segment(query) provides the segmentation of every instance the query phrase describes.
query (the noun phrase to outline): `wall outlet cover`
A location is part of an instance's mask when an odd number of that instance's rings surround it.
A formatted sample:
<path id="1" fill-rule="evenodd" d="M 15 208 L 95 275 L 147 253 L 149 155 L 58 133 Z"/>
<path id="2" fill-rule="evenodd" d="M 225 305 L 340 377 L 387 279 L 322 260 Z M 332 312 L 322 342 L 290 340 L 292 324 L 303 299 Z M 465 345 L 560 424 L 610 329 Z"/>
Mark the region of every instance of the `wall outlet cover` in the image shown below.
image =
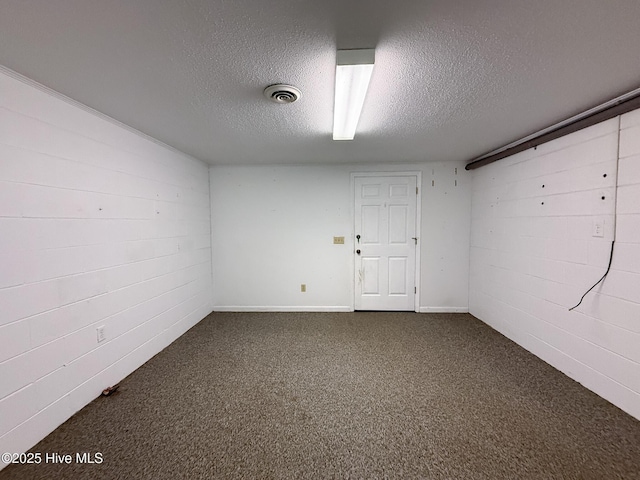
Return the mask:
<path id="1" fill-rule="evenodd" d="M 106 340 L 105 326 L 101 326 L 96 328 L 97 336 L 97 342 L 100 343 Z"/>
<path id="2" fill-rule="evenodd" d="M 596 218 L 593 222 L 593 229 L 592 236 L 595 237 L 604 237 L 604 226 L 605 222 L 604 219 L 600 218 Z"/>

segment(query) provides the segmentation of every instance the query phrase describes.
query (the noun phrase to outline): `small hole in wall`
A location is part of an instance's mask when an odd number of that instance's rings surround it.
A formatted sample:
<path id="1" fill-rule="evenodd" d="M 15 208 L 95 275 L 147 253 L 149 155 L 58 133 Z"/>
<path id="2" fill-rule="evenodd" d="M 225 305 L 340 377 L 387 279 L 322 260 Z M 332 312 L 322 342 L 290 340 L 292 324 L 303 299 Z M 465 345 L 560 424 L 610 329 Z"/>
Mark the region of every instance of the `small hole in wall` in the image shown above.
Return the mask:
<path id="1" fill-rule="evenodd" d="M 544 205 L 544 202 L 541 202 L 541 205 Z"/>
<path id="2" fill-rule="evenodd" d="M 603 173 L 603 177 L 606 178 L 607 176 L 606 172 L 604 175 Z"/>
<path id="3" fill-rule="evenodd" d="M 545 188 L 545 185 L 543 183 L 542 188 Z"/>
<path id="4" fill-rule="evenodd" d="M 604 200 L 605 200 L 605 196 L 602 196 L 601 199 Z"/>

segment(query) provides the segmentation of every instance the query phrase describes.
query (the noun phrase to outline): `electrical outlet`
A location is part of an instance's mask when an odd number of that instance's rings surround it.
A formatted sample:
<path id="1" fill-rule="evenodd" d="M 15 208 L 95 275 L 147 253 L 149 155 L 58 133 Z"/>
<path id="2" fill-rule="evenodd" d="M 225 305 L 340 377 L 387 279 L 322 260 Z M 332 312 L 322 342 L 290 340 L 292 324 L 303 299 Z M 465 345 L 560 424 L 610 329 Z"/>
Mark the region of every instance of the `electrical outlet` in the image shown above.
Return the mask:
<path id="1" fill-rule="evenodd" d="M 301 292 L 304 292 L 302 293 L 306 292 L 306 284 L 301 284 Z"/>
<path id="2" fill-rule="evenodd" d="M 97 342 L 100 343 L 106 340 L 105 326 L 101 326 L 96 328 L 97 336 Z"/>
<path id="3" fill-rule="evenodd" d="M 593 222 L 593 231 L 592 236 L 595 237 L 604 237 L 604 219 L 599 218 L 595 218 Z"/>
<path id="4" fill-rule="evenodd" d="M 333 239 L 333 243 L 336 244 L 344 244 L 344 236 L 334 236 Z"/>

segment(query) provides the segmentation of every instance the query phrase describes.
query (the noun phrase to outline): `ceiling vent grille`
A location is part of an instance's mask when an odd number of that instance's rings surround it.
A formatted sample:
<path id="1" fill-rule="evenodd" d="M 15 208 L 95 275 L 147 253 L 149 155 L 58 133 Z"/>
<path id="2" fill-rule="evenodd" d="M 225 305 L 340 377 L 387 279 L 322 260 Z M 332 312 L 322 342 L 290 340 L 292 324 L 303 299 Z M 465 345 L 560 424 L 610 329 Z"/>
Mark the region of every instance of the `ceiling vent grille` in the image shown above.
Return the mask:
<path id="1" fill-rule="evenodd" d="M 300 98 L 301 94 L 300 90 L 290 85 L 280 84 L 276 84 L 267 87 L 264 91 L 265 97 L 276 103 L 283 104 L 287 104 L 292 103 L 296 101 Z"/>

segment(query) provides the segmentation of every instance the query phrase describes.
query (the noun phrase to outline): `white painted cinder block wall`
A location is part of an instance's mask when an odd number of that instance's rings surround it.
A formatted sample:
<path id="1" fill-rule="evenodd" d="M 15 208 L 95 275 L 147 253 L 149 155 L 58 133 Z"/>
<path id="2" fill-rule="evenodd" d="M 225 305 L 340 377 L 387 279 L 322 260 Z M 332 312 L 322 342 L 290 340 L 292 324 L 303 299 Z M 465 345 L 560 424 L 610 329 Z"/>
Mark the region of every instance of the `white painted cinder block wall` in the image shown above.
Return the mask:
<path id="1" fill-rule="evenodd" d="M 464 170 L 463 164 L 439 163 L 402 165 L 246 166 L 211 166 L 212 253 L 214 269 L 214 309 L 219 310 L 275 310 L 346 311 L 353 310 L 353 254 L 354 246 L 352 216 L 351 172 L 376 171 L 422 171 L 421 275 L 420 304 L 421 311 L 453 311 L 466 312 L 468 308 L 468 284 L 470 209 L 470 174 Z M 345 245 L 333 245 L 333 236 L 345 236 Z M 300 292 L 300 284 L 307 284 L 307 293 Z"/>
<path id="2" fill-rule="evenodd" d="M 635 111 L 475 170 L 473 174 L 470 287 L 470 312 L 549 363 L 635 417 L 640 419 L 640 111 Z M 611 270 L 604 282 L 593 290 L 575 310 L 568 311 L 606 271 L 614 232 L 616 241 Z M 604 224 L 603 238 L 594 236 L 595 223 Z M 616 165 L 619 151 L 619 166 L 616 217 Z"/>
<path id="3" fill-rule="evenodd" d="M 6 71 L 0 71 L 0 452 L 21 452 L 28 449 L 111 385 L 122 379 L 212 311 L 209 188 L 207 166 L 73 104 Z M 106 340 L 98 345 L 96 331 L 97 326 L 105 327 Z"/>

